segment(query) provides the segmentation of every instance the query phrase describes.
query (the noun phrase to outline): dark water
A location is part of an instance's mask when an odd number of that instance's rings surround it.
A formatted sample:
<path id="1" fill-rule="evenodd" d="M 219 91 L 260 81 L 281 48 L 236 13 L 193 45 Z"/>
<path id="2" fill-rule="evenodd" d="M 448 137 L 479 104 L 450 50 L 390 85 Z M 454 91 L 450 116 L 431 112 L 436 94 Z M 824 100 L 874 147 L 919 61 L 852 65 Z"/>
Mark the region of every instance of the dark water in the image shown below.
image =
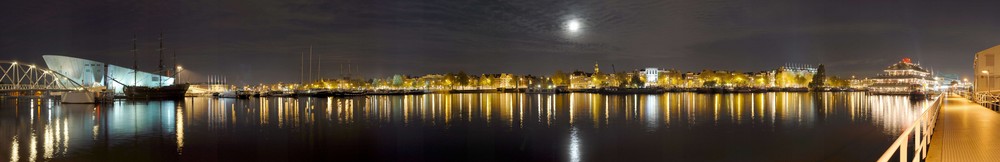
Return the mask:
<path id="1" fill-rule="evenodd" d="M 245 161 L 538 161 L 822 161 L 872 161 L 882 154 L 901 129 L 908 124 L 927 103 L 910 101 L 903 97 L 866 95 L 862 93 L 791 93 L 723 94 L 672 93 L 660 95 L 537 94 L 484 93 L 480 94 L 437 94 L 402 96 L 373 96 L 353 98 L 269 98 L 242 100 L 203 98 L 188 98 L 183 101 L 120 101 L 110 105 L 60 104 L 53 99 L 0 98 L 0 156 L 2 161 Z"/>

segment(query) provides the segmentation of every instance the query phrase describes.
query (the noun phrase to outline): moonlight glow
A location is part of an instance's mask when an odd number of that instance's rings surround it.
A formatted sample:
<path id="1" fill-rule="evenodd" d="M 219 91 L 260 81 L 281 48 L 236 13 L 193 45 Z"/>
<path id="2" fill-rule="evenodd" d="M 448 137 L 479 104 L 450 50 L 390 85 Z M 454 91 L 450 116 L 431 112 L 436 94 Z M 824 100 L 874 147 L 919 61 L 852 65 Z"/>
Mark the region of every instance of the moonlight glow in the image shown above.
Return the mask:
<path id="1" fill-rule="evenodd" d="M 581 29 L 582 25 L 577 19 L 572 19 L 565 23 L 565 27 L 567 31 L 572 32 L 577 32 Z"/>

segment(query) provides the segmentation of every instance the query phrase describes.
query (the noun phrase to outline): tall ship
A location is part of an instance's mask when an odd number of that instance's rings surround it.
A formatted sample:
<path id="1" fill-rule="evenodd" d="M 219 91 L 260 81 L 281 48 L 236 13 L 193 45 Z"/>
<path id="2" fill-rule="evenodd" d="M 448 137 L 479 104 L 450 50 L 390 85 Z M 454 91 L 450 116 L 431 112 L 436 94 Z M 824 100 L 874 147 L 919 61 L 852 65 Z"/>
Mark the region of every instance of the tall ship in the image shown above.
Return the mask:
<path id="1" fill-rule="evenodd" d="M 157 72 L 159 75 L 154 76 L 153 80 L 158 81 L 155 86 L 124 85 L 124 94 L 126 98 L 137 99 L 176 99 L 183 98 L 189 87 L 189 84 L 173 84 L 174 79 L 166 76 L 171 75 L 164 69 L 163 58 L 163 50 L 164 52 L 162 34 L 161 32 L 159 40 L 159 49 L 157 49 L 159 56 L 159 69 Z M 133 48 L 132 53 L 137 61 L 137 53 L 135 42 L 135 39 L 133 39 Z M 137 62 L 134 62 L 133 69 L 137 69 Z M 173 69 L 172 72 L 176 73 L 177 69 Z M 134 79 L 139 79 L 136 75 Z M 173 61 L 176 65 L 176 60 Z M 138 75 L 137 72 L 133 74 Z"/>
<path id="2" fill-rule="evenodd" d="M 932 72 L 922 67 L 916 63 L 912 63 L 909 58 L 903 58 L 901 61 L 888 67 L 880 74 L 871 79 L 872 84 L 868 86 L 868 91 L 870 94 L 883 95 L 908 95 L 921 96 L 929 93 L 933 93 L 934 87 L 937 87 L 937 82 Z"/>
<path id="3" fill-rule="evenodd" d="M 134 99 L 172 99 L 183 98 L 188 89 L 189 84 L 172 84 L 174 85 L 156 87 L 140 86 L 125 86 L 124 91 L 126 97 Z"/>

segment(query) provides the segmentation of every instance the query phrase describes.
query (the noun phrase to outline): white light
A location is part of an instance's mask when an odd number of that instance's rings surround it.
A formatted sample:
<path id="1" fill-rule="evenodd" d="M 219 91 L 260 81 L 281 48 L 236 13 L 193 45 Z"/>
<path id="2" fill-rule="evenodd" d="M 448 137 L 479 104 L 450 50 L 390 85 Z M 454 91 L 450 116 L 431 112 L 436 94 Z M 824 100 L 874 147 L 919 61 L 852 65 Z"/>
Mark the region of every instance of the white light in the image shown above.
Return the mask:
<path id="1" fill-rule="evenodd" d="M 566 24 L 566 29 L 570 32 L 577 32 L 581 29 L 582 25 L 577 19 L 571 19 L 573 20 L 569 20 Z"/>
<path id="2" fill-rule="evenodd" d="M 570 145 L 568 146 L 570 159 L 571 162 L 577 162 L 581 161 L 581 141 L 578 134 L 578 128 L 574 127 L 570 129 L 571 133 Z"/>

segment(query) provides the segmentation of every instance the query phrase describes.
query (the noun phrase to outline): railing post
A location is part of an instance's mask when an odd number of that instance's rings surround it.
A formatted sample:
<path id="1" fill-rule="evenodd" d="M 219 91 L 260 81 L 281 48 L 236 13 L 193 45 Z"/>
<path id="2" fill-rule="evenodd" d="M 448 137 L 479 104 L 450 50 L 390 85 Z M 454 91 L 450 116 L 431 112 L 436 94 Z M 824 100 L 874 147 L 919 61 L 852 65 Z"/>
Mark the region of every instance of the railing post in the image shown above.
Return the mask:
<path id="1" fill-rule="evenodd" d="M 913 133 L 914 143 L 913 150 L 915 151 L 914 154 L 914 160 L 919 159 L 919 155 L 922 154 L 918 151 L 922 151 L 922 147 L 920 147 L 922 139 L 921 137 L 923 122 L 924 118 L 920 118 L 915 124 L 914 122 L 914 135 Z"/>
<path id="2" fill-rule="evenodd" d="M 921 141 L 922 121 L 924 119 L 919 119 L 917 123 L 913 123 L 915 124 L 913 130 L 914 128 L 916 132 L 913 134 L 914 142 L 913 150 L 915 151 L 913 161 L 918 161 L 918 159 L 922 159 L 920 157 L 921 153 L 923 150 L 921 145 L 922 145 Z M 920 124 L 921 125 L 916 125 L 916 124 Z"/>
<path id="3" fill-rule="evenodd" d="M 935 122 L 931 122 L 933 117 L 936 116 L 936 113 L 931 113 L 929 117 L 926 120 L 924 125 L 923 126 L 925 129 L 924 134 L 922 134 L 923 141 L 925 141 L 925 143 L 921 146 L 922 148 L 922 155 L 921 157 L 925 159 L 927 156 L 927 151 L 929 148 L 930 140 L 930 136 L 933 132 L 933 128 L 929 125 L 931 125 L 935 124 Z M 942 105 L 937 105 L 940 106 Z"/>
<path id="4" fill-rule="evenodd" d="M 903 140 L 902 143 L 898 149 L 900 156 L 900 162 L 907 162 L 907 156 L 908 140 L 909 142 L 907 134 L 900 137 L 904 139 Z"/>

